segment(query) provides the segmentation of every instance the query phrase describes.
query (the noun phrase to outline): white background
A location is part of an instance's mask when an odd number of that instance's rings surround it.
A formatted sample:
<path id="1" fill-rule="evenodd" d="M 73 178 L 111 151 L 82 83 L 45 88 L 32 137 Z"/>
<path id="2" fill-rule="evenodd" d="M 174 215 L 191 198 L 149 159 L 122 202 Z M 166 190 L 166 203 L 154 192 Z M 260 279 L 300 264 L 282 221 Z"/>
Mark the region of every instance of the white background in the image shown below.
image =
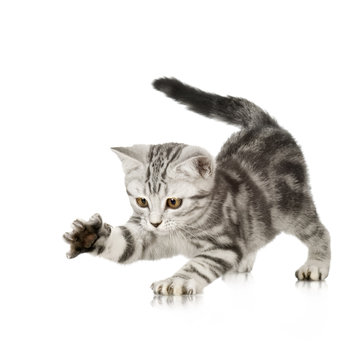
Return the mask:
<path id="1" fill-rule="evenodd" d="M 115 359 L 167 358 L 248 359 L 322 359 L 326 358 L 359 359 L 359 214 L 359 45 L 360 23 L 356 1 L 177 1 L 4 1 L 0 2 L 0 75 L 1 237 L 0 358 L 5 359 Z M 245 97 L 266 109 L 299 140 L 307 160 L 314 197 L 322 220 L 331 233 L 333 254 L 330 276 L 325 282 L 297 283 L 293 273 L 306 260 L 306 249 L 297 239 L 282 235 L 260 252 L 251 275 L 218 280 L 192 301 L 184 301 L 180 298 L 153 298 L 149 285 L 172 274 L 186 261 L 180 257 L 152 262 L 141 262 L 125 266 L 84 255 L 70 261 L 65 256 L 68 247 L 61 239 L 76 217 L 86 218 L 98 211 L 111 225 L 122 225 L 131 214 L 123 183 L 123 174 L 119 160 L 109 149 L 114 146 L 175 141 L 203 146 L 215 155 L 235 128 L 195 115 L 151 88 L 151 81 L 160 76 L 173 76 L 208 91 Z"/>

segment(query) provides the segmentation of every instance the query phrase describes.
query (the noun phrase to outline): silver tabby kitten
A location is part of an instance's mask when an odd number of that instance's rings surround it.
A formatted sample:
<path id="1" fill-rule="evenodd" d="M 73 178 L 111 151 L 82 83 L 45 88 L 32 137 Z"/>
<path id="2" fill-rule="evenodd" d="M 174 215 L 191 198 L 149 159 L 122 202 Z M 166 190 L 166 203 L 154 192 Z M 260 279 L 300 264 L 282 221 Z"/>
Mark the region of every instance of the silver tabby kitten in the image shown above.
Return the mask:
<path id="1" fill-rule="evenodd" d="M 200 114 L 242 127 L 241 131 L 233 134 L 223 146 L 215 161 L 207 151 L 198 147 L 174 143 L 155 145 L 137 145 L 127 148 L 113 148 L 123 163 L 126 187 L 134 213 L 125 226 L 113 227 L 104 223 L 99 215 L 95 215 L 88 221 L 75 220 L 73 224 L 74 231 L 63 235 L 71 245 L 68 257 L 72 258 L 85 251 L 121 263 L 129 263 L 142 259 L 156 259 L 182 254 L 191 259 L 171 277 L 153 284 L 152 288 L 155 294 L 172 295 L 200 293 L 205 286 L 229 271 L 248 272 L 252 269 L 257 251 L 282 231 L 295 235 L 309 248 L 308 260 L 295 272 L 298 280 L 323 280 L 328 276 L 330 260 L 330 241 L 328 232 L 319 219 L 311 195 L 304 158 L 293 137 L 260 108 L 245 99 L 210 94 L 186 85 L 175 79 L 161 78 L 153 82 L 154 87 Z"/>

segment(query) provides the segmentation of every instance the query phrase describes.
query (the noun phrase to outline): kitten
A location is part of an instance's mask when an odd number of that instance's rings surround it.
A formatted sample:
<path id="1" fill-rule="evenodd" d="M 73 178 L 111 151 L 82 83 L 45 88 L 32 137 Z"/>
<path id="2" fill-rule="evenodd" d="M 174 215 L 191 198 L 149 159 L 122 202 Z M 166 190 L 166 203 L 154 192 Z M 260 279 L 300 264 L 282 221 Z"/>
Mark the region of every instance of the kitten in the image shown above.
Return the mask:
<path id="1" fill-rule="evenodd" d="M 201 292 L 204 287 L 228 271 L 251 272 L 255 260 L 256 252 L 282 231 L 295 235 L 308 247 L 308 260 L 295 272 L 298 280 L 323 280 L 328 276 L 330 260 L 330 240 L 328 232 L 319 219 L 311 195 L 305 163 L 302 153 L 292 136 L 264 111 L 252 103 L 242 98 L 225 97 L 201 91 L 172 78 L 161 78 L 152 83 L 155 88 L 200 114 L 242 127 L 241 131 L 233 134 L 223 146 L 215 161 L 207 151 L 199 147 L 173 143 L 112 148 L 123 163 L 126 187 L 134 213 L 125 226 L 113 227 L 104 223 L 99 215 L 95 215 L 88 221 L 75 220 L 72 233 L 64 233 L 64 238 L 71 246 L 68 257 L 72 258 L 85 251 L 121 263 L 129 263 L 142 259 L 157 259 L 182 254 L 191 259 L 172 276 L 164 280 L 153 283 L 152 288 L 155 294 L 170 295 L 193 294 Z"/>

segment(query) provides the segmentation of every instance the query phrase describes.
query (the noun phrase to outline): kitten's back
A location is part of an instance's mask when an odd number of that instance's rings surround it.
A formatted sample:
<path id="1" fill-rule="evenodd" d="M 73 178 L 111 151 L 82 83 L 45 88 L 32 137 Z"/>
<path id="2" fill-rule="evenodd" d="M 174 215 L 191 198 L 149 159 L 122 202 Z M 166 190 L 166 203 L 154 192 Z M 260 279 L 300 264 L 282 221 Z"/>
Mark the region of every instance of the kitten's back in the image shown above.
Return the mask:
<path id="1" fill-rule="evenodd" d="M 264 111 L 259 107 L 246 99 L 233 97 L 224 97 L 216 94 L 208 93 L 185 84 L 174 78 L 159 78 L 152 83 L 154 87 L 176 101 L 188 106 L 189 109 L 198 113 L 242 128 L 242 130 L 232 135 L 224 144 L 216 159 L 216 166 L 218 170 L 228 174 L 239 182 L 253 182 L 259 193 L 263 193 L 269 202 L 278 204 L 278 209 L 285 212 L 294 211 L 300 211 L 310 197 L 310 190 L 305 162 L 301 150 L 292 136 Z"/>

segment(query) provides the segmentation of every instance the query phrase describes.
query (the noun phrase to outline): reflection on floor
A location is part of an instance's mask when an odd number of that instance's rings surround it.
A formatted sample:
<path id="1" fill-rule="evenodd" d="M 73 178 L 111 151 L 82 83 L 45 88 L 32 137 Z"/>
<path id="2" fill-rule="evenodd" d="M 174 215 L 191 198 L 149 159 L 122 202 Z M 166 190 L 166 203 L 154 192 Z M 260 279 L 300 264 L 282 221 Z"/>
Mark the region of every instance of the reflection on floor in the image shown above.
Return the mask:
<path id="1" fill-rule="evenodd" d="M 154 295 L 154 296 L 151 302 L 151 306 L 155 307 L 158 306 L 164 306 L 174 308 L 178 308 L 188 306 L 192 306 L 201 304 L 202 299 L 202 295 L 189 295 L 175 296 L 171 295 L 167 296 L 161 295 Z"/>

